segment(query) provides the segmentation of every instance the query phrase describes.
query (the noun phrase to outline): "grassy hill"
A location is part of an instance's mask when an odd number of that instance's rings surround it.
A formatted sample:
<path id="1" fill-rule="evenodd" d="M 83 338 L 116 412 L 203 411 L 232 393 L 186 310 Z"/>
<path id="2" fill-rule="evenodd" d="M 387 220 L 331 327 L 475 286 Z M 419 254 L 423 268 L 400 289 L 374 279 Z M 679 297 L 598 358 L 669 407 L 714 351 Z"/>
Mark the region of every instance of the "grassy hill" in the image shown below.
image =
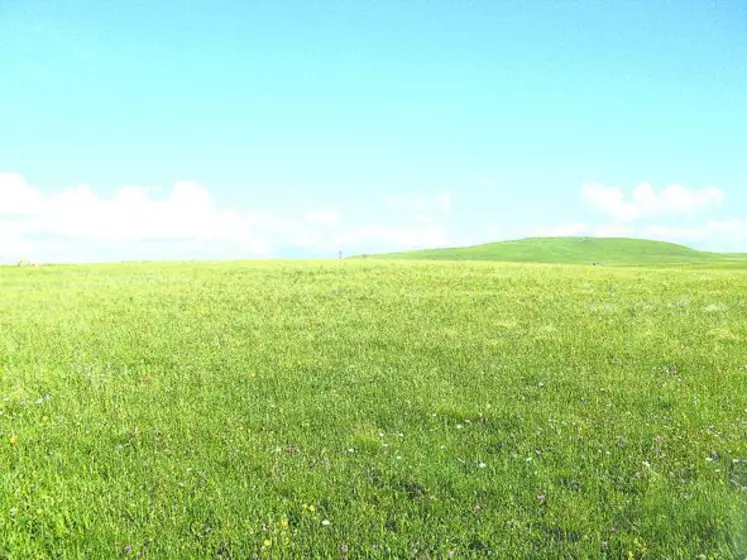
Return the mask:
<path id="1" fill-rule="evenodd" d="M 640 265 L 675 264 L 747 264 L 747 254 L 725 254 L 701 252 L 684 246 L 665 242 L 636 239 L 616 238 L 557 237 L 553 238 L 532 238 L 492 243 L 469 247 L 426 250 L 380 255 L 375 258 L 442 260 L 470 260 L 572 264 Z"/>

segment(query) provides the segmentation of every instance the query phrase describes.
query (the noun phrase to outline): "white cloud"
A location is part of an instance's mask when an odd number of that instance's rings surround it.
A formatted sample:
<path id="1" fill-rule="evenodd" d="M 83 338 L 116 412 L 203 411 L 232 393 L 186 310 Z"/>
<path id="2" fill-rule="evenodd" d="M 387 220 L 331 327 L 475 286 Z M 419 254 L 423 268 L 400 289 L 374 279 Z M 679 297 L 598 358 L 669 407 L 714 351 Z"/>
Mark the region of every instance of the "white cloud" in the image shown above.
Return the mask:
<path id="1" fill-rule="evenodd" d="M 339 236 L 339 242 L 344 246 L 375 247 L 382 251 L 402 251 L 429 248 L 449 247 L 467 244 L 468 240 L 463 237 L 453 236 L 444 225 L 432 224 L 431 225 L 407 227 L 387 227 L 365 226 Z"/>
<path id="2" fill-rule="evenodd" d="M 588 226 L 584 235 L 603 237 L 632 237 L 661 240 L 688 244 L 699 248 L 717 251 L 744 251 L 747 244 L 747 222 L 739 220 L 714 221 L 706 222 L 701 225 L 690 225 L 692 221 L 682 224 L 682 218 L 692 218 L 707 210 L 723 205 L 727 197 L 721 189 L 711 186 L 700 189 L 689 188 L 678 184 L 671 184 L 658 192 L 648 183 L 642 183 L 633 189 L 629 197 L 619 188 L 596 183 L 584 183 L 581 187 L 581 195 L 593 208 L 614 219 L 616 223 L 599 226 Z M 637 227 L 631 226 L 632 222 L 640 222 Z M 575 231 L 583 231 L 577 227 Z M 671 218 L 676 218 L 673 224 Z"/>
<path id="3" fill-rule="evenodd" d="M 726 198 L 724 192 L 717 188 L 712 186 L 701 189 L 693 189 L 676 184 L 672 184 L 657 193 L 649 183 L 642 183 L 633 189 L 629 200 L 620 188 L 596 183 L 587 183 L 581 185 L 581 196 L 595 209 L 621 222 L 631 222 L 639 219 L 670 215 L 685 215 L 692 216 L 701 211 L 722 204 Z"/>
<path id="4" fill-rule="evenodd" d="M 695 244 L 701 247 L 717 251 L 744 251 L 747 244 L 747 222 L 739 220 L 730 220 L 726 221 L 711 222 L 699 227 L 688 227 L 653 225 L 647 226 L 641 230 L 641 237 L 678 242 Z"/>
<path id="5" fill-rule="evenodd" d="M 11 173 L 0 173 L 0 216 L 12 216 L 33 214 L 39 211 L 43 203 L 43 197 L 37 190 L 27 183 L 24 177 L 19 174 Z"/>
<path id="6" fill-rule="evenodd" d="M 223 257 L 227 258 L 256 257 L 302 252 L 333 256 L 341 246 L 346 248 L 346 253 L 390 251 L 454 245 L 459 243 L 438 220 L 451 210 L 451 196 L 446 191 L 432 197 L 412 197 L 392 202 L 391 206 L 409 211 L 417 207 L 424 211 L 423 220 L 409 219 L 410 225 L 396 226 L 380 225 L 359 225 L 345 228 L 338 210 L 331 208 L 316 208 L 298 214 L 219 208 L 207 189 L 195 181 L 181 181 L 164 191 L 157 187 L 137 186 L 122 187 L 109 197 L 102 197 L 87 185 L 77 185 L 49 193 L 37 189 L 18 174 L 0 173 L 0 261 L 13 262 L 25 257 L 43 262 L 105 260 Z"/>
<path id="7" fill-rule="evenodd" d="M 325 231 L 317 230 L 302 230 L 285 237 L 288 245 L 309 250 L 322 255 L 333 255 L 341 248 L 346 255 L 368 253 L 404 251 L 428 248 L 449 247 L 466 244 L 468 240 L 465 236 L 455 236 L 442 224 L 427 223 L 407 226 L 363 225 L 350 229 L 339 228 Z"/>
<path id="8" fill-rule="evenodd" d="M 131 186 L 120 188 L 112 197 L 102 198 L 86 185 L 73 186 L 53 193 L 45 193 L 31 185 L 18 173 L 0 173 L 0 260 L 11 261 L 24 257 L 46 259 L 75 259 L 89 251 L 134 255 L 152 252 L 157 245 L 180 255 L 210 253 L 252 256 L 268 256 L 276 247 L 301 231 L 327 227 L 337 222 L 338 216 L 336 210 L 324 209 L 311 211 L 301 219 L 281 218 L 265 212 L 247 212 L 217 207 L 209 192 L 199 183 L 192 181 L 177 182 L 163 197 L 157 187 Z M 107 259 L 119 260 L 117 256 L 107 254 Z"/>
<path id="9" fill-rule="evenodd" d="M 334 257 L 340 247 L 346 255 L 466 245 L 506 238 L 505 223 L 481 223 L 470 216 L 452 215 L 452 194 L 446 191 L 385 199 L 390 211 L 374 218 L 373 209 L 363 208 L 361 221 L 353 225 L 334 208 L 316 207 L 293 213 L 220 207 L 206 188 L 196 181 L 180 181 L 167 190 L 149 186 L 127 186 L 104 198 L 88 185 L 77 185 L 51 192 L 39 190 L 17 173 L 0 173 L 0 262 L 16 262 L 23 257 L 40 262 L 67 261 L 159 259 L 235 258 L 302 255 Z M 658 192 L 645 182 L 626 195 L 618 188 L 589 183 L 581 186 L 582 196 L 598 210 L 616 221 L 599 224 L 580 222 L 512 231 L 534 237 L 563 236 L 632 237 L 662 239 L 714 250 L 744 251 L 747 246 L 747 222 L 737 220 L 708 222 L 698 227 L 659 220 L 636 222 L 649 217 L 688 216 L 724 202 L 724 193 L 713 187 L 697 190 L 673 184 Z M 453 225 L 461 217 L 462 232 L 473 236 L 454 234 Z"/>
<path id="10" fill-rule="evenodd" d="M 30 185 L 18 174 L 0 174 L 0 217 L 5 218 L 5 227 L 24 237 L 47 236 L 72 240 L 145 241 L 176 240 L 229 241 L 250 253 L 264 253 L 267 245 L 253 229 L 253 225 L 246 217 L 234 211 L 216 208 L 210 195 L 199 183 L 187 181 L 177 183 L 166 198 L 161 200 L 154 197 L 156 189 L 149 187 L 123 187 L 110 199 L 99 198 L 87 185 L 80 185 L 47 195 Z"/>
<path id="11" fill-rule="evenodd" d="M 14 227 L 12 223 L 5 223 L 0 220 L 0 262 L 3 255 L 17 255 L 22 256 L 30 252 L 32 247 Z"/>

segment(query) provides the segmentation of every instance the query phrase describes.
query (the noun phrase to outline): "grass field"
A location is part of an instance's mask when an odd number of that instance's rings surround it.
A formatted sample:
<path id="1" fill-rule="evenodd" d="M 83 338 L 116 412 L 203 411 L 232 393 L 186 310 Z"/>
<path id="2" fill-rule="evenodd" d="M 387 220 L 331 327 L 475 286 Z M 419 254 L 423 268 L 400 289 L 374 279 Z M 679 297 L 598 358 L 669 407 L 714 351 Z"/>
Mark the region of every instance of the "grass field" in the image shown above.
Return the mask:
<path id="1" fill-rule="evenodd" d="M 0 558 L 295 558 L 472 558 L 744 558 L 747 544 L 747 270 L 610 268 L 582 266 L 348 260 L 338 262 L 145 264 L 0 268 Z"/>
<path id="2" fill-rule="evenodd" d="M 566 264 L 591 264 L 641 266 L 702 265 L 728 267 L 747 267 L 747 254 L 710 253 L 699 251 L 677 244 L 639 239 L 613 238 L 559 237 L 555 238 L 532 238 L 484 244 L 476 246 L 406 252 L 379 256 L 388 259 L 463 260 L 480 260 L 510 262 Z"/>

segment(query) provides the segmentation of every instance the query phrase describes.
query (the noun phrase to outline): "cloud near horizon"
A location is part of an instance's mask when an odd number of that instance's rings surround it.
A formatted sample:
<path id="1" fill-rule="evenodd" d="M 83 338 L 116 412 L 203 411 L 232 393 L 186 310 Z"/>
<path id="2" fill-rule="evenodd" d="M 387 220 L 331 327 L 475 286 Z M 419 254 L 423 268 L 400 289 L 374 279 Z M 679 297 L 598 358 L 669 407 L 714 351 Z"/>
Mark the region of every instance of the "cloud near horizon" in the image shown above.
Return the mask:
<path id="1" fill-rule="evenodd" d="M 30 184 L 20 174 L 0 173 L 0 217 L 6 230 L 10 230 L 26 241 L 27 247 L 33 244 L 33 239 L 46 238 L 73 241 L 176 241 L 181 240 L 230 241 L 242 250 L 255 255 L 268 254 L 268 245 L 255 231 L 263 222 L 231 210 L 216 208 L 209 193 L 198 182 L 184 181 L 176 183 L 165 198 L 158 198 L 160 188 L 140 186 L 121 187 L 111 199 L 99 198 L 88 185 L 79 185 L 61 190 L 52 194 L 45 194 Z"/>
<path id="2" fill-rule="evenodd" d="M 713 221 L 693 225 L 692 221 L 701 214 L 723 205 L 727 196 L 721 189 L 711 186 L 700 189 L 689 188 L 678 184 L 671 184 L 658 192 L 648 183 L 641 183 L 633 189 L 630 198 L 626 197 L 622 189 L 597 183 L 586 182 L 581 185 L 580 192 L 581 198 L 597 212 L 615 221 L 609 223 L 595 224 L 579 222 L 553 227 L 540 227 L 532 230 L 531 236 L 551 236 L 627 237 L 667 241 L 695 245 L 702 249 L 718 251 L 747 251 L 747 222 L 737 219 Z M 652 218 L 670 220 L 665 224 L 649 222 Z M 683 225 L 683 220 L 689 220 L 688 225 Z"/>
<path id="3" fill-rule="evenodd" d="M 581 185 L 581 196 L 592 208 L 620 222 L 631 222 L 646 218 L 666 216 L 693 216 L 700 211 L 722 205 L 726 197 L 724 191 L 712 186 L 701 189 L 693 189 L 677 184 L 671 184 L 658 193 L 648 182 L 641 183 L 633 189 L 630 199 L 626 197 L 621 188 L 588 182 Z"/>
<path id="4" fill-rule="evenodd" d="M 48 262 L 91 260 L 121 260 L 147 258 L 203 258 L 213 255 L 230 258 L 275 256 L 279 253 L 300 250 L 316 255 L 332 256 L 341 248 L 364 251 L 388 251 L 451 245 L 460 242 L 437 220 L 418 220 L 419 212 L 449 213 L 451 202 L 450 193 L 443 192 L 431 199 L 419 196 L 403 200 L 398 208 L 412 215 L 412 221 L 403 225 L 360 224 L 344 227 L 339 211 L 334 208 L 315 208 L 298 215 L 219 208 L 206 188 L 196 181 L 179 181 L 165 194 L 159 187 L 137 186 L 122 187 L 110 198 L 101 198 L 87 184 L 70 187 L 52 193 L 43 193 L 18 173 L 0 173 L 0 262 L 13 262 L 23 258 Z"/>
<path id="5" fill-rule="evenodd" d="M 109 197 L 100 196 L 85 184 L 45 193 L 16 173 L 0 173 L 0 262 L 13 263 L 25 257 L 38 262 L 68 262 L 212 258 L 333 257 L 342 249 L 345 255 L 455 246 L 523 237 L 577 236 L 650 238 L 685 243 L 711 250 L 747 251 L 747 222 L 733 219 L 692 224 L 693 217 L 725 202 L 725 192 L 713 187 L 697 190 L 673 184 L 658 192 L 645 182 L 637 186 L 628 199 L 619 188 L 585 182 L 579 191 L 582 199 L 610 221 L 599 223 L 580 221 L 554 227 L 529 225 L 507 230 L 496 220 L 480 223 L 454 210 L 452 193 L 445 191 L 382 198 L 363 213 L 363 221 L 353 222 L 336 208 L 315 207 L 299 213 L 220 208 L 206 188 L 197 181 L 179 181 L 169 189 L 150 186 L 124 186 Z M 670 218 L 670 222 L 649 221 L 651 217 Z"/>

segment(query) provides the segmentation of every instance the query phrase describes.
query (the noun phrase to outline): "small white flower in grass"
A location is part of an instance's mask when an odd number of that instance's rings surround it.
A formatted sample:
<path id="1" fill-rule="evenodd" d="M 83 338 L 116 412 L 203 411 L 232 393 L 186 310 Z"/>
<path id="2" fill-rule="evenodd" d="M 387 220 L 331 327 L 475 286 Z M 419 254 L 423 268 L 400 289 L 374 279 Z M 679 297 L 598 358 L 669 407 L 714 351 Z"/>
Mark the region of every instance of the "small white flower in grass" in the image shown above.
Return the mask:
<path id="1" fill-rule="evenodd" d="M 383 432 L 381 432 L 377 435 L 382 438 L 386 436 L 385 435 Z"/>
<path id="2" fill-rule="evenodd" d="M 460 424 L 457 424 L 455 428 L 460 430 L 464 428 L 464 425 Z"/>
<path id="3" fill-rule="evenodd" d="M 478 465 L 479 468 L 482 469 L 486 468 L 487 465 L 483 462 L 480 462 Z"/>
<path id="4" fill-rule="evenodd" d="M 710 463 L 714 461 L 714 458 L 709 456 L 710 457 L 706 457 L 706 461 Z"/>
<path id="5" fill-rule="evenodd" d="M 331 522 L 328 520 L 326 519 L 321 522 L 321 525 L 326 527 L 331 525 Z"/>
<path id="6" fill-rule="evenodd" d="M 349 453 L 353 453 L 356 451 L 352 448 L 351 448 L 349 449 L 348 450 Z"/>

